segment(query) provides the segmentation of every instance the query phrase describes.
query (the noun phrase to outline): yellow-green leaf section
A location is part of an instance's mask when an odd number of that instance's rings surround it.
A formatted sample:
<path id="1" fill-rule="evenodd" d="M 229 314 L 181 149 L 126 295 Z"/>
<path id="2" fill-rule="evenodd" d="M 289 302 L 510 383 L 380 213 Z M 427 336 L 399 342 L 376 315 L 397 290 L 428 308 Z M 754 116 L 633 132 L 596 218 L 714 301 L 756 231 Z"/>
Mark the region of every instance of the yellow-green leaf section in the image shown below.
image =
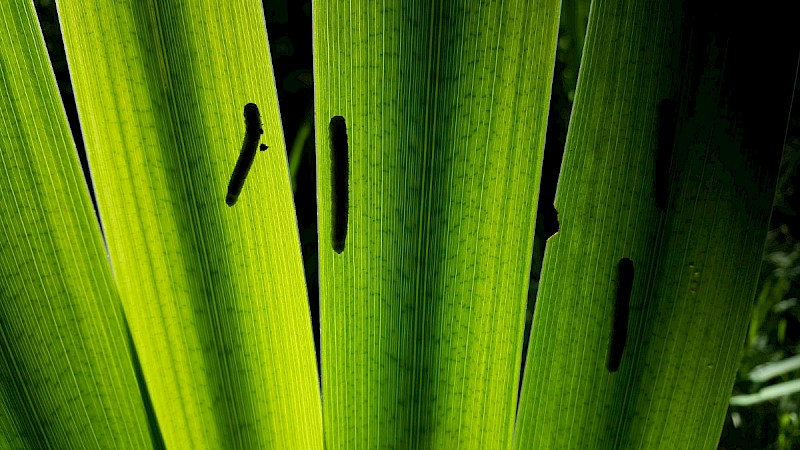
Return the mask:
<path id="1" fill-rule="evenodd" d="M 152 444 L 124 332 L 123 315 L 98 226 L 63 109 L 32 2 L 7 2 L 0 10 L 0 146 L 0 346 L 0 448 L 146 449 Z"/>
<path id="2" fill-rule="evenodd" d="M 773 14 L 745 14 L 720 19 L 703 8 L 677 2 L 600 0 L 593 2 L 556 201 L 561 231 L 548 241 L 534 317 L 515 438 L 515 448 L 592 449 L 716 448 L 746 331 L 768 221 L 797 62 L 797 45 L 771 36 Z M 626 342 L 618 371 L 607 369 L 619 280 L 617 267 L 621 258 L 631 258 L 635 267 Z M 761 50 L 773 42 L 791 43 L 770 72 L 748 70 L 762 60 Z M 675 100 L 677 128 L 674 133 L 665 126 L 659 105 L 663 99 Z M 657 191 L 660 180 L 666 180 L 666 204 L 659 208 Z M 659 156 L 660 146 L 674 135 L 675 143 L 666 158 Z M 739 32 L 747 22 L 748 34 Z"/>
<path id="3" fill-rule="evenodd" d="M 534 222 L 559 16 L 559 1 L 451 2 L 409 1 L 320 1 L 314 2 L 314 54 L 321 303 L 322 371 L 326 444 L 328 449 L 381 448 L 509 448 L 515 413 Z M 337 254 L 332 247 L 331 152 L 327 126 L 334 115 L 345 117 L 349 149 L 349 212 L 344 252 Z"/>
<path id="4" fill-rule="evenodd" d="M 228 2 L 102 0 L 89 3 L 60 1 L 59 12 L 79 112 L 114 273 L 164 441 L 169 449 L 268 448 L 321 448 L 321 405 L 308 306 L 283 138 L 261 4 L 255 0 Z M 243 107 L 251 101 L 259 106 L 263 123 L 261 142 L 270 148 L 257 154 L 237 204 L 226 206 L 226 188 L 244 140 Z"/>

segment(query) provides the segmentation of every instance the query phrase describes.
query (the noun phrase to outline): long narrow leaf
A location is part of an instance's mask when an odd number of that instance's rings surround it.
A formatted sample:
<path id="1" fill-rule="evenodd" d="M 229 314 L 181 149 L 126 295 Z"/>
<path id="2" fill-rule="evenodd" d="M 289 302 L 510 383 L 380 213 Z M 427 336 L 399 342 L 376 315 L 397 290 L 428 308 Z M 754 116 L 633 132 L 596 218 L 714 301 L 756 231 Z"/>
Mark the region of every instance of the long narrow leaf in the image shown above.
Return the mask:
<path id="1" fill-rule="evenodd" d="M 124 331 L 124 320 L 99 229 L 61 103 L 32 1 L 8 2 L 0 9 L 0 177 L 0 370 L 0 448 L 143 449 L 152 445 Z"/>
<path id="2" fill-rule="evenodd" d="M 516 448 L 716 448 L 753 300 L 798 57 L 798 40 L 772 37 L 773 15 L 755 14 L 719 3 L 720 18 L 711 7 L 658 1 L 597 0 L 593 4 L 556 202 L 561 220 L 561 231 L 548 242 L 534 320 L 515 439 Z M 623 257 L 633 261 L 634 277 L 627 324 L 619 320 L 617 295 L 623 288 L 617 266 Z M 748 70 L 759 63 L 768 41 L 785 44 L 770 73 Z M 608 358 L 622 348 L 617 371 Z M 616 341 L 627 329 L 627 342 Z"/>
<path id="3" fill-rule="evenodd" d="M 87 3 L 64 1 L 59 3 L 69 64 L 114 271 L 158 421 L 168 448 L 320 448 L 322 444 L 320 399 L 309 313 L 283 137 L 260 2 L 106 1 Z M 245 138 L 244 105 L 251 102 L 259 106 L 263 128 L 260 142 L 270 147 L 256 155 L 236 205 L 226 205 L 226 189 Z"/>

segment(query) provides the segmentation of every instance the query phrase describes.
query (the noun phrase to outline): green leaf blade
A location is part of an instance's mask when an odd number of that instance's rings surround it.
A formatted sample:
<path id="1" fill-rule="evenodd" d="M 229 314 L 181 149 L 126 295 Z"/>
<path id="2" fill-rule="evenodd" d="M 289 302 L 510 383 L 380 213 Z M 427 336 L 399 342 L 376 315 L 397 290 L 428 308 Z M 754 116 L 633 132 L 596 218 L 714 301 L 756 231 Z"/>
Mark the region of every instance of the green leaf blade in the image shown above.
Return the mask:
<path id="1" fill-rule="evenodd" d="M 325 396 L 326 445 L 330 448 L 394 447 L 399 448 L 506 448 L 511 444 L 538 184 L 558 24 L 558 2 L 457 5 L 398 2 L 383 7 L 365 1 L 345 6 L 337 2 L 316 2 L 314 15 L 317 142 L 323 385 Z M 348 233 L 344 252 L 338 255 L 332 246 L 331 153 L 327 125 L 333 116 L 346 117 L 350 164 Z"/>
<path id="2" fill-rule="evenodd" d="M 19 2 L 0 11 L 0 21 L 7 31 L 0 38 L 0 119 L 4 131 L 0 136 L 0 170 L 5 181 L 0 197 L 0 448 L 150 448 L 151 440 L 124 333 L 124 319 L 100 233 L 64 113 L 32 2 Z"/>
<path id="3" fill-rule="evenodd" d="M 745 38 L 739 36 L 740 21 L 721 22 L 701 8 L 661 2 L 630 3 L 611 1 L 594 1 L 556 201 L 561 221 L 560 233 L 548 241 L 533 325 L 515 439 L 515 448 L 716 448 L 752 304 L 780 155 L 782 131 L 788 112 L 798 53 L 796 44 L 788 45 L 776 71 L 764 76 L 745 69 L 759 60 L 758 45 L 767 45 L 771 19 L 757 15 L 747 22 L 753 34 Z M 626 256 L 634 261 L 635 273 L 626 344 L 618 371 L 610 373 L 606 367 L 613 324 L 618 261 Z M 672 98 L 679 106 L 673 155 L 659 168 L 658 142 L 671 136 L 659 136 L 659 102 Z M 658 172 L 666 170 L 669 189 L 665 206 L 658 207 Z M 772 94 L 756 93 L 747 86 L 768 86 Z"/>
<path id="4" fill-rule="evenodd" d="M 82 5 L 64 4 L 60 10 L 75 90 L 113 265 L 156 414 L 168 448 L 320 448 L 322 444 L 321 408 L 306 290 L 277 101 L 260 3 L 253 1 L 242 4 L 201 5 L 191 2 L 144 4 L 137 2 L 97 2 L 87 9 Z M 262 142 L 271 148 L 257 154 L 237 203 L 230 207 L 225 204 L 226 188 L 240 150 L 245 130 L 243 106 L 251 101 L 259 106 L 263 127 Z"/>

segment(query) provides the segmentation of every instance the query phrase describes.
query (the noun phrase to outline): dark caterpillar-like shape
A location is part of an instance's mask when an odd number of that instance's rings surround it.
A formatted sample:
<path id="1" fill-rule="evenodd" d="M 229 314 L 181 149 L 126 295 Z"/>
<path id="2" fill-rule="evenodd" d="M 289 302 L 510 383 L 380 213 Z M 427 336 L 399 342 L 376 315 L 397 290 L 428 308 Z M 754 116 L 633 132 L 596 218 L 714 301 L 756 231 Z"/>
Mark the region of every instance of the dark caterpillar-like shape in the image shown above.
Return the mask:
<path id="1" fill-rule="evenodd" d="M 269 147 L 263 144 L 259 145 L 260 138 L 263 133 L 260 114 L 257 106 L 253 103 L 247 103 L 244 108 L 244 116 L 246 128 L 245 135 L 240 154 L 235 166 L 229 182 L 226 198 L 226 205 L 233 206 L 237 201 L 258 149 L 264 151 Z"/>
<path id="2" fill-rule="evenodd" d="M 349 166 L 347 130 L 345 120 L 342 116 L 334 116 L 329 122 L 329 131 L 331 154 L 331 171 L 332 239 L 332 248 L 339 254 L 344 251 L 348 225 L 349 199 Z"/>
<path id="3" fill-rule="evenodd" d="M 632 260 L 628 258 L 622 258 L 618 264 L 617 287 L 613 324 L 607 366 L 608 372 L 614 372 L 619 368 L 627 338 L 629 316 L 630 300 L 633 284 L 634 272 L 634 268 Z"/>

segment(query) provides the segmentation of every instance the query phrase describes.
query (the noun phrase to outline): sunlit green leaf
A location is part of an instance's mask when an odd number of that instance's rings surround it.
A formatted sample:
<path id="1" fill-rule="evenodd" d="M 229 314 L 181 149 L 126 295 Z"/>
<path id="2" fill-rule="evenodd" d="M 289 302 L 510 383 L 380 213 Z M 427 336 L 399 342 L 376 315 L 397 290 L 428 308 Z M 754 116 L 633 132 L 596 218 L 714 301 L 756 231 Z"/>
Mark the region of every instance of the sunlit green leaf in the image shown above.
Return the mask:
<path id="1" fill-rule="evenodd" d="M 533 232 L 558 23 L 559 1 L 533 2 L 519 0 L 496 3 L 328 1 L 314 2 L 316 111 L 323 382 L 327 448 L 507 448 L 511 441 L 516 403 Z M 328 124 L 334 115 L 346 118 L 349 151 L 349 215 L 345 249 L 338 255 L 332 246 L 331 154 Z"/>
<path id="2" fill-rule="evenodd" d="M 60 14 L 75 93 L 114 272 L 164 440 L 168 448 L 321 448 L 321 406 L 304 278 L 283 137 L 260 2 L 148 2 L 110 1 L 60 3 Z M 264 132 L 260 141 L 270 148 L 257 154 L 238 201 L 232 208 L 225 204 L 226 188 L 244 139 L 243 107 L 253 101 L 261 110 Z"/>
<path id="3" fill-rule="evenodd" d="M 0 448 L 147 449 L 151 442 L 142 401 L 129 354 L 119 298 L 59 96 L 32 2 L 9 2 L 0 9 L 0 143 L 0 302 Z"/>

